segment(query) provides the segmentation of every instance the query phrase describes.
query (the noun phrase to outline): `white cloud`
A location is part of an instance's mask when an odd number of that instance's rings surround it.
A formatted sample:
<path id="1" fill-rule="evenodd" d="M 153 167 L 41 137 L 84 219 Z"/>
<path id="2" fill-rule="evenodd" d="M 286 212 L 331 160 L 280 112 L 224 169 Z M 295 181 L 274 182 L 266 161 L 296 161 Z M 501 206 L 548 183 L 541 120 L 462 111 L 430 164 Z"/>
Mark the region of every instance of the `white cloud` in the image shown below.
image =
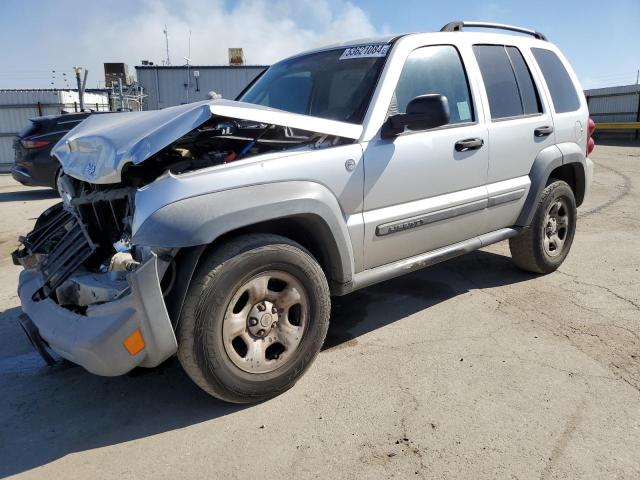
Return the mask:
<path id="1" fill-rule="evenodd" d="M 115 22 L 97 18 L 73 42 L 74 58 L 84 58 L 90 72 L 90 86 L 103 77 L 102 62 L 121 61 L 128 63 L 131 69 L 143 59 L 148 59 L 160 64 L 165 57 L 163 26 L 168 25 L 170 56 L 173 65 L 185 64 L 183 57 L 188 55 L 188 36 L 191 29 L 191 60 L 197 64 L 226 64 L 228 47 L 242 47 L 248 64 L 268 64 L 294 53 L 325 44 L 372 35 L 376 32 L 367 14 L 360 8 L 350 3 L 330 0 L 240 0 L 230 7 L 220 0 L 198 1 L 147 0 L 139 14 L 119 16 Z"/>

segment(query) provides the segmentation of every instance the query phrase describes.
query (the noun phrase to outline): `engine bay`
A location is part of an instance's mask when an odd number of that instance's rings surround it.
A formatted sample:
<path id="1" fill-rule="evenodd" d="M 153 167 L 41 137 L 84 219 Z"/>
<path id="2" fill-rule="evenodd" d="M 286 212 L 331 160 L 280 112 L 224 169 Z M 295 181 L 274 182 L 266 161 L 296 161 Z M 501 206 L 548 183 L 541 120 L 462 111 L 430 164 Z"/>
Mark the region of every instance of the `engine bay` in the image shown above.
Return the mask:
<path id="1" fill-rule="evenodd" d="M 261 154 L 300 148 L 320 149 L 353 142 L 345 138 L 276 125 L 214 116 L 206 122 L 164 148 L 141 164 L 127 164 L 123 169 L 122 179 L 124 183 L 137 187 L 145 185 L 167 171 L 176 174 L 229 163 Z"/>

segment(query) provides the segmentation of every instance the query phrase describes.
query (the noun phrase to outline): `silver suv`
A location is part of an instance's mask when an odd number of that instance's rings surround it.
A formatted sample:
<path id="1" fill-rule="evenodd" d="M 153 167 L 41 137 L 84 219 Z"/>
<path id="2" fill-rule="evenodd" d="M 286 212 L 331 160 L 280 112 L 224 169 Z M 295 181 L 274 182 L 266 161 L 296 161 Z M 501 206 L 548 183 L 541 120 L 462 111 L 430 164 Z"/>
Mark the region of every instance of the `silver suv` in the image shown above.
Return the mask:
<path id="1" fill-rule="evenodd" d="M 24 312 L 20 321 L 38 350 L 50 361 L 47 347 L 98 375 L 121 375 L 137 367 L 154 367 L 176 353 L 188 375 L 206 392 L 230 402 L 252 402 L 272 397 L 291 387 L 310 365 L 323 344 L 329 321 L 332 295 L 341 295 L 509 238 L 514 264 L 528 271 L 547 274 L 558 268 L 570 250 L 576 227 L 576 207 L 583 202 L 592 178 L 592 124 L 578 80 L 562 53 L 540 33 L 513 26 L 455 21 L 438 32 L 381 37 L 332 46 L 291 57 L 270 67 L 241 93 L 236 101 L 211 100 L 154 111 L 93 115 L 63 138 L 52 151 L 65 169 L 58 186 L 64 201 L 44 212 L 13 257 L 23 267 L 18 290 Z M 525 35 L 467 32 L 467 26 L 512 30 Z"/>

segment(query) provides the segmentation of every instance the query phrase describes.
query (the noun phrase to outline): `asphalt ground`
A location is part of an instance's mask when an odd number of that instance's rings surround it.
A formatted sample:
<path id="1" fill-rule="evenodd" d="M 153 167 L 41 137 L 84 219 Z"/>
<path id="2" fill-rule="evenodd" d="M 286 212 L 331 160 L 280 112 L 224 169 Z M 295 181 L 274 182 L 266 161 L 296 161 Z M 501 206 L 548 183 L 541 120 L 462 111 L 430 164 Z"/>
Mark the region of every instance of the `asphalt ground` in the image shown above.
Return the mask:
<path id="1" fill-rule="evenodd" d="M 592 157 L 596 164 L 592 194 L 579 210 L 578 230 L 570 255 L 558 271 L 545 277 L 521 272 L 512 265 L 506 242 L 334 300 L 332 325 L 322 354 L 292 390 L 270 401 L 250 406 L 228 405 L 207 396 L 191 383 L 175 360 L 155 369 L 116 378 L 96 377 L 69 363 L 49 368 L 33 353 L 16 320 L 20 310 L 16 289 L 18 271 L 9 258 L 18 234 L 27 232 L 43 209 L 57 201 L 50 191 L 17 186 L 6 174 L 0 180 L 0 477 L 86 479 L 137 478 L 329 478 L 540 479 L 563 478 L 640 479 L 640 147 L 597 147 Z"/>

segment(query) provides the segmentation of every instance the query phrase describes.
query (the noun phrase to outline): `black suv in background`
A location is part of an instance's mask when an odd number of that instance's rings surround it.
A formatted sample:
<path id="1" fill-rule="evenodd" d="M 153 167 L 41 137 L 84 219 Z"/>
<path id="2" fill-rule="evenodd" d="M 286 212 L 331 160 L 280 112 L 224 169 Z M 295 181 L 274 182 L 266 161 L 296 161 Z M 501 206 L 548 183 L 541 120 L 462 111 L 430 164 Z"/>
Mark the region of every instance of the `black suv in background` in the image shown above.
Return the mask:
<path id="1" fill-rule="evenodd" d="M 69 131 L 94 112 L 82 112 L 58 115 L 38 117 L 30 119 L 28 126 L 21 131 L 14 140 L 13 146 L 15 151 L 14 165 L 11 170 L 12 177 L 23 185 L 32 186 L 43 186 L 57 189 L 57 177 L 60 170 L 60 163 L 50 155 L 52 147 Z"/>

